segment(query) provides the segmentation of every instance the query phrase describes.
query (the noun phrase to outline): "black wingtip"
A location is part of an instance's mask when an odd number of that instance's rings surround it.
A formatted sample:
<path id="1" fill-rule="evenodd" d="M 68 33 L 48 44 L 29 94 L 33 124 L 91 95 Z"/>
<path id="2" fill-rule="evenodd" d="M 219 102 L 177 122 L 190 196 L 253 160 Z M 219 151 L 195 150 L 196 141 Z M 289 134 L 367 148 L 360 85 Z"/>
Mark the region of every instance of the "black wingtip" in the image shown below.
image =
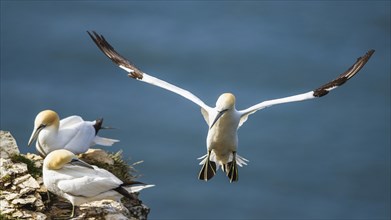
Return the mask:
<path id="1" fill-rule="evenodd" d="M 371 49 L 366 53 L 370 56 L 372 56 L 372 55 L 375 51 L 375 49 Z"/>
<path id="2" fill-rule="evenodd" d="M 137 79 L 142 80 L 143 76 L 143 72 L 141 71 L 131 62 L 118 53 L 113 47 L 113 46 L 109 44 L 102 34 L 100 35 L 94 31 L 91 32 L 87 31 L 87 33 L 101 51 L 114 63 L 118 66 L 126 67 L 133 71 L 129 72 L 129 76 L 135 79 Z"/>
<path id="3" fill-rule="evenodd" d="M 123 196 L 130 199 L 137 199 L 137 198 L 134 194 L 130 193 L 124 188 L 121 186 L 118 187 L 113 189 L 113 190 L 117 192 Z"/>
<path id="4" fill-rule="evenodd" d="M 120 185 L 123 187 L 135 185 L 147 185 L 147 184 L 142 182 L 136 181 L 128 181 Z"/>
<path id="5" fill-rule="evenodd" d="M 368 51 L 367 50 L 366 54 L 358 58 L 357 59 L 355 63 L 347 70 L 343 73 L 336 79 L 314 90 L 313 95 L 315 97 L 321 97 L 327 95 L 332 88 L 333 90 L 333 87 L 337 87 L 342 85 L 347 82 L 347 81 L 358 73 L 365 65 L 374 53 L 375 51 L 376 50 L 372 49 Z"/>
<path id="6" fill-rule="evenodd" d="M 374 53 L 375 51 L 374 49 L 370 49 L 364 56 L 360 57 L 357 58 L 357 62 L 358 61 L 361 59 L 365 61 L 363 62 L 367 62 L 371 57 Z"/>
<path id="7" fill-rule="evenodd" d="M 93 30 L 91 35 L 90 31 L 86 31 L 87 33 L 90 37 L 95 43 L 98 43 L 97 40 L 100 36 L 94 31 Z"/>

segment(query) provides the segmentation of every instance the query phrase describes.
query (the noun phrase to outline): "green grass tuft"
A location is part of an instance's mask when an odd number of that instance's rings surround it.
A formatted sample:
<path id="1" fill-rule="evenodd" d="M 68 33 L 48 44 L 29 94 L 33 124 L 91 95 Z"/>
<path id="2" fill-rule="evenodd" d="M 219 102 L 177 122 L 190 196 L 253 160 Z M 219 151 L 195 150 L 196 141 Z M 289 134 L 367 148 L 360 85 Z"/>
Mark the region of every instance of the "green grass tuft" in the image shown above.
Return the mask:
<path id="1" fill-rule="evenodd" d="M 15 154 L 11 156 L 11 159 L 13 163 L 25 163 L 27 166 L 29 173 L 35 178 L 41 177 L 42 175 L 42 169 L 35 166 L 35 162 L 31 160 L 20 154 Z"/>
<path id="2" fill-rule="evenodd" d="M 112 173 L 125 183 L 127 183 L 133 181 L 137 177 L 134 175 L 136 171 L 132 166 L 127 163 L 129 162 L 123 159 L 122 151 L 118 151 L 117 153 L 108 153 L 109 157 L 114 161 L 114 165 L 111 165 L 101 162 L 93 160 L 85 160 L 85 158 L 81 159 L 88 163 L 92 165 L 98 166 L 100 168 L 105 169 Z"/>

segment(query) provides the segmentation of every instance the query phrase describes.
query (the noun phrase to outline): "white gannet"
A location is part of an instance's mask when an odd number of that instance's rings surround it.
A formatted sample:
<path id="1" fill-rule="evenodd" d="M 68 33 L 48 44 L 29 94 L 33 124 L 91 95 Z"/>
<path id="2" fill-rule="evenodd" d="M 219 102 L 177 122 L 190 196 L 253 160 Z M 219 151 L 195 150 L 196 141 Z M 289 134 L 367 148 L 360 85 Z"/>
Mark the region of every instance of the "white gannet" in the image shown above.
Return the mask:
<path id="1" fill-rule="evenodd" d="M 124 183 L 114 175 L 108 171 L 89 164 L 79 159 L 71 152 L 65 149 L 61 149 L 59 150 L 55 150 L 49 153 L 44 160 L 43 167 L 43 180 L 44 184 L 49 191 L 70 201 L 73 207 L 72 210 L 71 217 L 73 217 L 75 207 L 85 203 L 105 199 L 119 201 L 124 196 L 130 198 L 135 198 L 131 193 L 137 192 L 155 185 L 146 185 L 143 183 L 134 181 L 128 183 Z M 135 184 L 139 184 L 139 186 L 134 186 Z"/>
<path id="2" fill-rule="evenodd" d="M 98 131 L 105 127 L 102 127 L 103 119 L 99 119 L 94 121 L 85 121 L 79 116 L 70 116 L 61 120 L 56 112 L 51 110 L 43 110 L 36 116 L 34 124 L 34 129 L 28 143 L 29 147 L 36 139 L 36 150 L 44 157 L 50 152 L 57 149 L 66 149 L 76 154 L 84 153 L 92 146 L 96 144 L 106 146 L 110 146 L 119 141 L 119 140 L 105 138 L 97 136 Z"/>
<path id="3" fill-rule="evenodd" d="M 102 35 L 100 35 L 95 32 L 91 33 L 87 31 L 89 35 L 102 52 L 118 66 L 128 72 L 128 76 L 137 80 L 157 86 L 175 93 L 193 102 L 201 107 L 201 112 L 205 120 L 209 127 L 207 138 L 207 154 L 198 159 L 202 159 L 200 165 L 203 165 L 199 174 L 199 179 L 207 181 L 215 175 L 217 169 L 221 166 L 223 171 L 225 171 L 231 182 L 238 180 L 238 172 L 237 165 L 241 166 L 246 164 L 248 160 L 236 154 L 238 143 L 237 131 L 247 119 L 249 115 L 257 111 L 273 105 L 307 100 L 324 96 L 334 89 L 340 86 L 356 74 L 367 62 L 374 52 L 374 50 L 370 50 L 363 56 L 358 58 L 356 62 L 346 71 L 333 80 L 312 91 L 288 97 L 264 101 L 243 110 L 236 110 L 235 105 L 235 96 L 230 93 L 224 93 L 218 99 L 215 107 L 210 107 L 197 97 L 188 91 L 147 74 L 139 69 L 133 64 L 117 52 L 114 49 L 105 39 Z"/>

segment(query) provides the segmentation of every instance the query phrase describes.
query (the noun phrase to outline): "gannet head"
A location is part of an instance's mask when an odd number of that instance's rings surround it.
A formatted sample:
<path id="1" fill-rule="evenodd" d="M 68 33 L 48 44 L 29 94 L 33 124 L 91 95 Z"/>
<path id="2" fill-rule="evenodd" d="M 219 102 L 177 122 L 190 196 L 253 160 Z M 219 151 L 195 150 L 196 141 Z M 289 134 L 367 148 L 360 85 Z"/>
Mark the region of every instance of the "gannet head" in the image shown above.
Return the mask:
<path id="1" fill-rule="evenodd" d="M 235 96 L 231 93 L 225 93 L 221 95 L 220 96 L 216 103 L 216 108 L 218 112 L 213 122 L 210 127 L 211 129 L 213 126 L 224 113 L 235 108 Z"/>
<path id="2" fill-rule="evenodd" d="M 40 132 L 45 128 L 51 128 L 56 130 L 57 131 L 59 127 L 59 121 L 60 121 L 59 117 L 57 113 L 51 110 L 45 110 L 43 111 L 42 111 L 36 116 L 34 124 L 34 129 L 32 134 L 29 140 L 28 145 L 29 146 L 37 139 Z"/>
<path id="3" fill-rule="evenodd" d="M 76 158 L 75 154 L 65 149 L 58 149 L 60 150 L 55 150 L 51 152 L 45 157 L 43 166 L 47 169 L 52 170 L 56 170 L 60 169 L 66 164 L 70 162 L 74 159 Z"/>
<path id="4" fill-rule="evenodd" d="M 220 96 L 216 103 L 216 108 L 220 111 L 228 110 L 234 108 L 235 106 L 235 96 L 231 93 L 225 93 L 221 95 Z"/>

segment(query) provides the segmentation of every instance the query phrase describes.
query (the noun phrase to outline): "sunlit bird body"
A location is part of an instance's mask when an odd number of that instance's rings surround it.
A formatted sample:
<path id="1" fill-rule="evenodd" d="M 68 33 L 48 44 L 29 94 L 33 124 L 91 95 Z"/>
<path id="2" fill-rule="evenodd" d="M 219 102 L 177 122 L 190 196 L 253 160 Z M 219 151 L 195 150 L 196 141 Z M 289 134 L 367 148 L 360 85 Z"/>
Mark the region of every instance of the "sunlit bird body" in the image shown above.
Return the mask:
<path id="1" fill-rule="evenodd" d="M 60 120 L 60 119 L 57 113 L 51 110 L 44 110 L 37 115 L 35 119 L 33 132 L 29 140 L 28 145 L 29 146 L 36 140 L 36 150 L 44 157 L 50 152 L 57 149 L 66 149 L 76 154 L 84 153 L 92 146 L 97 144 L 104 146 L 110 146 L 119 141 L 117 140 L 97 136 L 98 131 L 105 127 L 102 127 L 103 119 L 99 119 L 94 121 L 85 121 L 79 116 L 71 116 Z"/>
<path id="2" fill-rule="evenodd" d="M 237 131 L 247 119 L 249 115 L 257 111 L 273 105 L 307 100 L 324 96 L 330 91 L 343 84 L 357 73 L 367 62 L 374 52 L 374 50 L 370 50 L 363 56 L 358 58 L 356 62 L 346 71 L 333 80 L 312 91 L 296 95 L 283 98 L 264 101 L 243 110 L 236 110 L 235 105 L 235 96 L 230 93 L 224 93 L 218 99 L 215 107 L 210 107 L 197 97 L 188 91 L 149 75 L 139 69 L 133 64 L 114 50 L 114 48 L 107 42 L 103 36 L 93 32 L 92 34 L 88 32 L 91 38 L 105 55 L 121 68 L 128 72 L 128 76 L 137 80 L 154 85 L 178 94 L 200 106 L 202 114 L 209 127 L 207 138 L 207 154 L 200 158 L 202 167 L 199 175 L 199 179 L 207 181 L 215 175 L 217 169 L 221 166 L 223 171 L 226 173 L 231 182 L 238 180 L 238 172 L 237 165 L 241 166 L 246 164 L 247 160 L 236 154 L 238 145 Z"/>
<path id="3" fill-rule="evenodd" d="M 107 199 L 110 200 L 119 201 L 124 196 L 130 198 L 134 198 L 134 196 L 130 194 L 155 185 L 147 185 L 137 182 L 124 183 L 114 175 L 108 171 L 86 163 L 80 160 L 71 152 L 64 149 L 59 150 L 55 150 L 48 154 L 44 160 L 43 169 L 43 181 L 48 190 L 53 193 L 70 201 L 73 207 L 72 210 L 71 217 L 73 217 L 75 207 L 85 203 L 95 201 Z M 137 184 L 141 184 L 142 185 L 134 186 Z"/>

